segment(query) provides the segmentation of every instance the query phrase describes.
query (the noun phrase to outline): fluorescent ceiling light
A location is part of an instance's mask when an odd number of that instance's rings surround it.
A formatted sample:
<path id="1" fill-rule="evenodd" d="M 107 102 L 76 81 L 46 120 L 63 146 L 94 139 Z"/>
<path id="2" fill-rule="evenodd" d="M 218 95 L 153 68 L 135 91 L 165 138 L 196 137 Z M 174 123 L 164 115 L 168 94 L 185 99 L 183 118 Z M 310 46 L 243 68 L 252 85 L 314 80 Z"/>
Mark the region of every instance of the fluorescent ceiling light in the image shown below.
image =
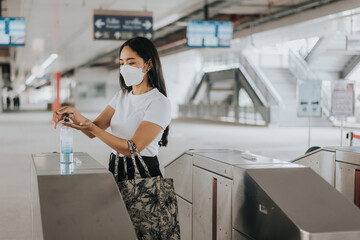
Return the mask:
<path id="1" fill-rule="evenodd" d="M 58 54 L 52 54 L 42 63 L 41 67 L 44 69 L 45 69 L 49 66 L 58 58 Z"/>
<path id="2" fill-rule="evenodd" d="M 176 21 L 181 17 L 180 14 L 176 13 L 173 13 L 162 19 L 157 20 L 154 24 L 153 29 L 156 30 L 165 26 L 171 23 Z"/>
<path id="3" fill-rule="evenodd" d="M 45 74 L 42 72 L 44 70 L 48 67 L 58 58 L 58 54 L 51 54 L 41 65 L 39 69 L 36 69 L 36 66 L 33 67 L 33 73 L 29 76 L 27 80 L 25 81 L 26 85 L 28 85 L 37 77 L 41 77 Z M 43 70 L 41 71 L 38 70 Z"/>
<path id="4" fill-rule="evenodd" d="M 30 75 L 26 81 L 25 80 L 26 85 L 28 85 L 36 78 L 34 74 Z"/>

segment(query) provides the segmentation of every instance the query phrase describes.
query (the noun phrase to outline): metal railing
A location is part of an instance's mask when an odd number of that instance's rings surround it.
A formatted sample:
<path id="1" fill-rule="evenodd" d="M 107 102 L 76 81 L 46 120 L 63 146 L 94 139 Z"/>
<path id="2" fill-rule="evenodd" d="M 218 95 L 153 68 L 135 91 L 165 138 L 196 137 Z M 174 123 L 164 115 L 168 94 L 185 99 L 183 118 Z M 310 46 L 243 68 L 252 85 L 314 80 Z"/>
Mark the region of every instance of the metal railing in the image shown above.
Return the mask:
<path id="1" fill-rule="evenodd" d="M 282 101 L 282 99 L 265 75 L 262 72 L 262 71 L 255 66 L 250 63 L 245 56 L 241 54 L 239 57 L 240 64 L 249 76 L 263 96 L 269 105 L 281 105 Z"/>
<path id="2" fill-rule="evenodd" d="M 217 105 L 213 104 L 209 105 L 205 104 L 180 104 L 179 109 L 180 117 L 211 120 L 226 122 L 230 122 L 246 124 L 257 125 L 263 126 L 268 124 L 270 119 L 270 111 L 268 111 L 268 118 L 264 119 L 260 112 L 261 108 L 267 108 L 263 106 L 257 106 L 237 107 L 236 110 L 234 106 L 223 104 Z M 239 111 L 238 112 L 238 116 L 236 116 L 235 110 Z"/>
<path id="3" fill-rule="evenodd" d="M 189 103 L 196 90 L 197 85 L 200 84 L 201 81 L 204 76 L 205 73 L 202 71 L 200 71 L 196 73 L 194 77 L 191 85 L 190 86 L 189 90 L 186 95 L 185 98 L 184 103 Z"/>
<path id="4" fill-rule="evenodd" d="M 327 37 L 320 37 L 311 49 L 307 52 L 305 56 L 301 57 L 308 63 L 311 62 L 318 53 L 323 50 L 324 46 L 326 46 L 327 42 L 330 39 Z"/>
<path id="5" fill-rule="evenodd" d="M 289 50 L 289 69 L 295 77 L 296 79 L 301 80 L 319 80 L 315 74 L 312 71 L 305 60 L 292 50 Z"/>

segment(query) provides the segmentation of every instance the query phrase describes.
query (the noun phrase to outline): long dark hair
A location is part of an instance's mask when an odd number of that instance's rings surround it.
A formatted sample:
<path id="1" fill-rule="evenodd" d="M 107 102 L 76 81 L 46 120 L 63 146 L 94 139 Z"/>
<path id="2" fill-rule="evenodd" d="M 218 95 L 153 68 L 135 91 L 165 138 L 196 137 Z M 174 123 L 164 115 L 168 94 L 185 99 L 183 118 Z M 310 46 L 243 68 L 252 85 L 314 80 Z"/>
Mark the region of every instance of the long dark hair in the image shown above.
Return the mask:
<path id="1" fill-rule="evenodd" d="M 120 57 L 122 50 L 125 46 L 128 46 L 134 51 L 147 63 L 150 59 L 152 65 L 151 69 L 147 72 L 148 76 L 148 81 L 151 87 L 156 88 L 165 96 L 167 96 L 166 88 L 162 70 L 160 59 L 159 55 L 156 48 L 152 42 L 148 39 L 143 37 L 136 37 L 126 41 L 120 48 L 119 53 L 119 57 Z M 168 140 L 169 126 L 167 126 L 164 132 L 160 141 L 159 142 L 159 146 L 167 146 Z M 126 86 L 125 82 L 121 74 L 120 75 L 119 80 L 121 89 L 125 92 L 129 92 L 132 90 L 132 86 Z"/>

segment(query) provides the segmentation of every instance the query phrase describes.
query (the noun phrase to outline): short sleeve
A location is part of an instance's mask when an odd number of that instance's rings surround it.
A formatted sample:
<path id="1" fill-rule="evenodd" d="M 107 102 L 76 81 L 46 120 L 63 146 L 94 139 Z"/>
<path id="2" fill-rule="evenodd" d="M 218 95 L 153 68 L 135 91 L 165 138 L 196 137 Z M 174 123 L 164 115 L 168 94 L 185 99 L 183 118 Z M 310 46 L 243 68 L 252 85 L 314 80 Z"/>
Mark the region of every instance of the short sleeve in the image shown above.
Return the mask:
<path id="1" fill-rule="evenodd" d="M 116 109 L 116 103 L 117 103 L 119 98 L 120 92 L 119 92 L 115 94 L 113 98 L 112 98 L 108 104 L 110 106 L 114 109 Z"/>
<path id="2" fill-rule="evenodd" d="M 145 112 L 144 121 L 146 121 L 151 122 L 158 125 L 164 129 L 170 124 L 171 118 L 171 106 L 170 101 L 166 98 L 160 98 L 152 101 L 149 106 L 146 110 Z"/>

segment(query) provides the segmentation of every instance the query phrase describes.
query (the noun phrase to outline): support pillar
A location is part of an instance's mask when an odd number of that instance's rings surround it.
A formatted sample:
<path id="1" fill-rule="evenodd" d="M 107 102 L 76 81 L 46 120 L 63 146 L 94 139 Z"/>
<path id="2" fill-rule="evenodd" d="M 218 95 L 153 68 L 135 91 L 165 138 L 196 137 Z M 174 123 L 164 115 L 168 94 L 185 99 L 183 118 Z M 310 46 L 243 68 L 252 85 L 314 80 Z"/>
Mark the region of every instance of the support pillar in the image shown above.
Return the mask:
<path id="1" fill-rule="evenodd" d="M 209 105 L 211 104 L 211 99 L 210 95 L 211 89 L 211 85 L 210 78 L 208 74 L 207 73 L 205 77 L 206 77 L 205 81 L 206 79 L 206 104 Z"/>
<path id="2" fill-rule="evenodd" d="M 60 84 L 61 76 L 61 72 L 56 72 L 54 75 L 54 76 L 56 83 L 56 98 L 52 106 L 52 111 L 56 111 L 57 109 L 61 107 L 60 98 Z"/>
<path id="3" fill-rule="evenodd" d="M 235 71 L 235 76 L 234 91 L 233 98 L 235 118 L 235 122 L 239 122 L 239 92 L 241 87 L 240 84 L 240 80 L 239 71 Z"/>
<path id="4" fill-rule="evenodd" d="M 26 89 L 26 104 L 30 104 L 30 92 L 28 91 L 30 91 L 28 86 Z"/>

